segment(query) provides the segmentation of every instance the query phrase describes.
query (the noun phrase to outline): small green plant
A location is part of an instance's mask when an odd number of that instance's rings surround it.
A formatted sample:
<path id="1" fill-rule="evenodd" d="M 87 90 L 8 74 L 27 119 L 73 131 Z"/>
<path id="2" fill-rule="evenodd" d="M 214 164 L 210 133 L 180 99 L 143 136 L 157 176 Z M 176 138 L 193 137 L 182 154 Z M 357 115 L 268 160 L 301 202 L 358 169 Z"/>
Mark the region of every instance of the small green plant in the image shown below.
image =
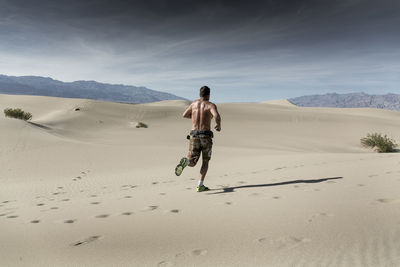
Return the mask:
<path id="1" fill-rule="evenodd" d="M 381 153 L 394 152 L 396 147 L 398 146 L 394 140 L 390 138 L 386 135 L 382 136 L 382 134 L 378 133 L 371 133 L 373 134 L 368 134 L 367 137 L 361 138 L 361 143 L 364 147 L 368 147 L 373 148 L 379 153 Z"/>
<path id="2" fill-rule="evenodd" d="M 19 108 L 15 109 L 10 108 L 6 108 L 4 111 L 5 116 L 8 117 L 15 118 L 27 121 L 28 119 L 29 121 L 32 117 L 31 113 L 27 112 L 25 112 Z"/>

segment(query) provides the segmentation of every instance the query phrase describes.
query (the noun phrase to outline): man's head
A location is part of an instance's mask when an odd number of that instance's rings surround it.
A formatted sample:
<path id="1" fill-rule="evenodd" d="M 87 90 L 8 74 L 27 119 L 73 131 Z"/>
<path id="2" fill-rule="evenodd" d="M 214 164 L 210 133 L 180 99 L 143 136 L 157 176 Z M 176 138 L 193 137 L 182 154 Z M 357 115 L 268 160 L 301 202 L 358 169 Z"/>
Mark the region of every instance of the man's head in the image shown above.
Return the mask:
<path id="1" fill-rule="evenodd" d="M 210 94 L 210 88 L 206 86 L 204 86 L 200 88 L 200 97 L 206 100 L 209 100 Z"/>

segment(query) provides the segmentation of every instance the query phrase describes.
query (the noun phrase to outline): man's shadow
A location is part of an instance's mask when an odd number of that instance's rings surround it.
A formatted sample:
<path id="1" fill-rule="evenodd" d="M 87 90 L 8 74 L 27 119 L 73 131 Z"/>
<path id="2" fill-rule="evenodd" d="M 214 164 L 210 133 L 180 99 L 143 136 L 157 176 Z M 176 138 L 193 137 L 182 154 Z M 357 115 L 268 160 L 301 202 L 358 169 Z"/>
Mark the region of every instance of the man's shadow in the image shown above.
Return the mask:
<path id="1" fill-rule="evenodd" d="M 229 193 L 236 192 L 233 190 L 243 188 L 264 187 L 266 187 L 284 185 L 302 183 L 318 183 L 327 181 L 332 180 L 341 179 L 344 177 L 333 177 L 329 178 L 325 178 L 308 180 L 296 180 L 283 182 L 277 183 L 266 184 L 246 185 L 236 186 L 232 187 L 228 187 L 217 189 L 212 189 L 209 191 L 220 190 L 224 190 L 219 192 L 207 193 L 210 194 L 214 194 Z"/>

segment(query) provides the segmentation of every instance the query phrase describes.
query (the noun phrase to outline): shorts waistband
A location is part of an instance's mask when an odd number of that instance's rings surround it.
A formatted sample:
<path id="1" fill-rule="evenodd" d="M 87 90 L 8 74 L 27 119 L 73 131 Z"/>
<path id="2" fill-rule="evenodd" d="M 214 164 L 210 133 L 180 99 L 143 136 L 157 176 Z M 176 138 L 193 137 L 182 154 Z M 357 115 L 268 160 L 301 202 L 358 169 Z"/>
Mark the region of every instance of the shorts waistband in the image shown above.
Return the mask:
<path id="1" fill-rule="evenodd" d="M 191 136 L 194 137 L 209 137 L 213 138 L 213 132 L 210 130 L 191 130 L 190 133 Z"/>

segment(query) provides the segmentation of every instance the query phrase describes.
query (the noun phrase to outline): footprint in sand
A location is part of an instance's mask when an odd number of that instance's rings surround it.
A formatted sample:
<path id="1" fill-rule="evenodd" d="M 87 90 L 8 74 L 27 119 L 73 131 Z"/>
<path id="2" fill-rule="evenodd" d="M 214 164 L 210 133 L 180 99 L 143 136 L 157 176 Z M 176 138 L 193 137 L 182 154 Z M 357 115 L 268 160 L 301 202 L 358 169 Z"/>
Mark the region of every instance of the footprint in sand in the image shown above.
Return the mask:
<path id="1" fill-rule="evenodd" d="M 197 256 L 203 256 L 207 254 L 209 252 L 205 249 L 197 249 L 192 251 L 192 255 Z"/>
<path id="2" fill-rule="evenodd" d="M 334 217 L 333 216 L 335 215 L 331 213 L 326 213 L 322 212 L 322 213 L 317 214 L 320 216 Z"/>
<path id="3" fill-rule="evenodd" d="M 59 209 L 58 207 L 51 207 L 50 209 L 54 210 Z"/>
<path id="4" fill-rule="evenodd" d="M 71 224 L 76 222 L 76 220 L 75 219 L 71 219 L 69 220 L 65 220 L 64 223 L 66 223 Z"/>
<path id="5" fill-rule="evenodd" d="M 175 265 L 171 262 L 167 261 L 162 261 L 158 263 L 157 266 L 160 267 L 171 267 Z"/>
<path id="6" fill-rule="evenodd" d="M 134 185 L 123 185 L 120 187 L 124 188 L 121 190 L 127 190 L 132 189 L 138 186 Z"/>
<path id="7" fill-rule="evenodd" d="M 96 205 L 97 205 L 101 203 L 102 202 L 92 202 L 89 204 Z"/>
<path id="8" fill-rule="evenodd" d="M 366 185 L 363 184 L 357 184 L 357 186 L 362 187 Z"/>
<path id="9" fill-rule="evenodd" d="M 149 206 L 143 209 L 145 210 L 142 211 L 152 211 L 157 209 L 159 207 L 154 205 L 153 206 Z"/>
<path id="10" fill-rule="evenodd" d="M 320 217 L 332 217 L 335 215 L 331 213 L 320 212 L 322 213 L 317 213 L 311 216 L 311 217 L 308 221 L 308 222 L 312 222 L 315 218 Z"/>
<path id="11" fill-rule="evenodd" d="M 90 195 L 90 197 L 97 197 L 97 195 Z"/>
<path id="12" fill-rule="evenodd" d="M 11 216 L 7 216 L 7 218 L 18 218 L 20 216 L 16 215 L 9 215 Z"/>
<path id="13" fill-rule="evenodd" d="M 173 209 L 169 211 L 172 213 L 178 213 L 181 211 L 178 209 Z"/>
<path id="14" fill-rule="evenodd" d="M 281 237 L 277 239 L 271 240 L 268 242 L 271 246 L 277 249 L 288 249 L 296 247 L 303 244 L 308 243 L 312 241 L 310 238 L 304 237 L 296 237 L 292 236 L 290 237 Z M 268 240 L 264 240 L 260 243 L 267 243 Z"/>
<path id="15" fill-rule="evenodd" d="M 373 177 L 377 177 L 379 175 L 374 174 L 372 175 L 367 176 L 371 178 Z"/>
<path id="16" fill-rule="evenodd" d="M 134 214 L 133 212 L 123 212 L 122 215 L 128 216 Z"/>
<path id="17" fill-rule="evenodd" d="M 128 196 L 123 197 L 125 198 L 132 198 L 132 196 L 128 195 Z"/>
<path id="18" fill-rule="evenodd" d="M 90 243 L 100 239 L 102 237 L 100 236 L 93 236 L 89 237 L 83 240 L 76 242 L 70 245 L 73 246 L 78 246 Z"/>
<path id="19" fill-rule="evenodd" d="M 192 190 L 192 188 L 191 187 L 187 187 L 186 190 Z"/>
<path id="20" fill-rule="evenodd" d="M 264 243 L 268 241 L 268 239 L 264 237 L 260 238 L 259 237 L 256 241 L 260 243 Z"/>
<path id="21" fill-rule="evenodd" d="M 384 198 L 380 198 L 382 199 L 377 199 L 378 202 L 387 204 L 396 203 L 400 202 L 400 199 L 396 199 Z"/>
<path id="22" fill-rule="evenodd" d="M 278 196 L 274 196 L 273 199 L 280 199 L 282 197 Z"/>
<path id="23" fill-rule="evenodd" d="M 232 202 L 226 202 L 223 204 L 228 205 L 232 205 Z"/>
<path id="24" fill-rule="evenodd" d="M 158 193 L 161 195 L 166 195 L 166 193 L 160 192 L 162 193 Z"/>
<path id="25" fill-rule="evenodd" d="M 35 205 L 37 206 L 44 206 L 46 204 L 42 203 L 38 203 L 38 204 Z"/>
<path id="26" fill-rule="evenodd" d="M 152 182 L 152 185 L 154 185 L 158 184 L 158 182 Z"/>
<path id="27" fill-rule="evenodd" d="M 70 201 L 70 199 L 64 199 L 60 200 L 65 202 L 67 201 Z"/>
<path id="28" fill-rule="evenodd" d="M 95 216 L 97 218 L 106 218 L 110 216 L 109 214 L 103 214 Z"/>
<path id="29" fill-rule="evenodd" d="M 63 187 L 61 185 L 60 187 L 56 187 L 59 189 L 63 189 Z"/>
<path id="30" fill-rule="evenodd" d="M 29 222 L 35 224 L 40 223 L 40 220 L 33 220 Z"/>

